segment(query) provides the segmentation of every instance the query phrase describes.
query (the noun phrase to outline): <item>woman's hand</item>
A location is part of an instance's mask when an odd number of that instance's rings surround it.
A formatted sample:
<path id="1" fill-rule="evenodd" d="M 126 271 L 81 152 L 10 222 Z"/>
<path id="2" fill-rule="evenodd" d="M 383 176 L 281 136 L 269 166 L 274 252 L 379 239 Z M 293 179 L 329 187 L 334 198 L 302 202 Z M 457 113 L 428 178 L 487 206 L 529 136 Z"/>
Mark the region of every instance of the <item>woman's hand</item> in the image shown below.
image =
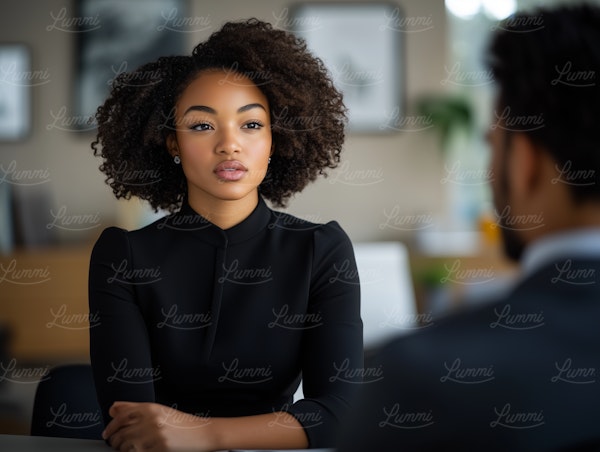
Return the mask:
<path id="1" fill-rule="evenodd" d="M 213 438 L 210 419 L 192 415 L 160 404 L 152 403 L 122 402 L 117 401 L 110 407 L 109 414 L 113 418 L 103 433 L 103 438 L 108 440 L 113 448 L 122 452 L 139 451 L 170 451 L 177 450 L 212 451 L 215 443 Z"/>

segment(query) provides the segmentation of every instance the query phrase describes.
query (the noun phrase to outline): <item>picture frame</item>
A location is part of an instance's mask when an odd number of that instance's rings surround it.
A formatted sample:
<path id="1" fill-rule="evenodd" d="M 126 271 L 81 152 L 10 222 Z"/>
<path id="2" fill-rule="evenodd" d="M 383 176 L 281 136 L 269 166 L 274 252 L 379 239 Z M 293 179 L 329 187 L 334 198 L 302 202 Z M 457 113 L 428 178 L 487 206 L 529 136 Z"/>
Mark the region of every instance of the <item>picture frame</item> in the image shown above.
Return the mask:
<path id="1" fill-rule="evenodd" d="M 17 43 L 0 43 L 0 141 L 7 142 L 20 141 L 27 137 L 31 130 L 31 96 L 32 84 L 36 83 L 31 70 L 31 51 L 25 44 Z"/>
<path id="2" fill-rule="evenodd" d="M 115 78 L 123 72 L 132 72 L 142 65 L 154 61 L 163 56 L 181 55 L 186 51 L 187 35 L 191 30 L 178 28 L 172 24 L 186 23 L 187 0 L 155 0 L 144 2 L 143 6 L 137 0 L 78 0 L 76 22 L 82 25 L 77 29 L 77 65 L 73 106 L 75 117 L 79 119 L 75 125 L 79 130 L 95 130 L 96 125 L 93 119 L 98 107 L 105 101 Z M 145 84 L 157 83 L 158 74 L 145 74 L 148 76 L 130 80 L 141 86 Z"/>
<path id="3" fill-rule="evenodd" d="M 305 40 L 310 51 L 324 62 L 330 73 L 335 86 L 343 93 L 345 103 L 348 109 L 348 131 L 353 132 L 382 132 L 395 130 L 390 124 L 396 123 L 404 111 L 403 40 L 403 32 L 395 26 L 402 14 L 398 5 L 391 2 L 309 2 L 294 4 L 290 10 L 290 30 Z"/>

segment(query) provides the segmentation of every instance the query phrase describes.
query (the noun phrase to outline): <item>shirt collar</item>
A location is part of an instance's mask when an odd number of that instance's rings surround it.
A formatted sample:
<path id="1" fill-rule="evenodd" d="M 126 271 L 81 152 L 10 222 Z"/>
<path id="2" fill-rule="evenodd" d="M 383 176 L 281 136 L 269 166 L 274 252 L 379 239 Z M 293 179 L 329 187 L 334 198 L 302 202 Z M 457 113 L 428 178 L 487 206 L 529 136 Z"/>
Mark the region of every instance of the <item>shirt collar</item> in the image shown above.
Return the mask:
<path id="1" fill-rule="evenodd" d="M 216 245 L 237 243 L 248 239 L 255 235 L 267 226 L 271 219 L 271 211 L 260 196 L 256 207 L 249 216 L 240 223 L 228 229 L 224 230 L 212 223 L 194 210 L 190 205 L 186 197 L 183 202 L 181 208 L 177 213 L 170 215 L 164 223 L 163 227 L 193 233 L 199 237 Z"/>
<path id="2" fill-rule="evenodd" d="M 583 258 L 600 260 L 600 228 L 585 228 L 549 235 L 541 238 L 533 243 L 526 249 L 521 262 L 521 268 L 524 276 L 531 274 L 544 265 L 566 258 Z"/>

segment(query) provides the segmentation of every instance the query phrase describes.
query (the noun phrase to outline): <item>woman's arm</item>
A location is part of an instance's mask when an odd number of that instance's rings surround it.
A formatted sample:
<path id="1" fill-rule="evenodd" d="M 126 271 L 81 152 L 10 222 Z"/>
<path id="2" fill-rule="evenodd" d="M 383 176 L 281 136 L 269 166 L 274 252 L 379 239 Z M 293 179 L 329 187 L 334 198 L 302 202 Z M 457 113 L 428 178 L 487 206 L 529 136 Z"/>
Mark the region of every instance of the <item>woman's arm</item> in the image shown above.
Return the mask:
<path id="1" fill-rule="evenodd" d="M 135 299 L 135 282 L 130 275 L 135 274 L 126 230 L 108 228 L 102 233 L 92 252 L 89 277 L 89 299 L 90 317 L 93 321 L 90 326 L 90 354 L 98 400 L 100 404 L 105 425 L 110 421 L 109 410 L 114 401 L 121 400 L 151 402 L 155 401 L 154 388 L 154 381 L 160 378 L 160 369 L 153 369 L 146 325 Z"/>
<path id="2" fill-rule="evenodd" d="M 111 408 L 110 413 L 113 419 L 107 427 L 103 435 L 116 450 L 124 451 L 137 450 L 188 450 L 207 451 L 237 449 L 300 449 L 308 447 L 308 441 L 303 428 L 297 420 L 288 413 L 280 412 L 251 416 L 228 418 L 212 418 L 195 416 L 155 403 L 116 402 Z"/>
<path id="3" fill-rule="evenodd" d="M 360 314 L 360 290 L 358 274 L 351 242 L 345 233 L 337 223 L 331 222 L 317 229 L 314 237 L 313 264 L 307 318 L 302 343 L 302 379 L 304 398 L 293 404 L 288 411 L 303 425 L 311 447 L 334 447 L 340 422 L 347 414 L 355 394 L 362 381 L 364 363 L 362 325 Z"/>

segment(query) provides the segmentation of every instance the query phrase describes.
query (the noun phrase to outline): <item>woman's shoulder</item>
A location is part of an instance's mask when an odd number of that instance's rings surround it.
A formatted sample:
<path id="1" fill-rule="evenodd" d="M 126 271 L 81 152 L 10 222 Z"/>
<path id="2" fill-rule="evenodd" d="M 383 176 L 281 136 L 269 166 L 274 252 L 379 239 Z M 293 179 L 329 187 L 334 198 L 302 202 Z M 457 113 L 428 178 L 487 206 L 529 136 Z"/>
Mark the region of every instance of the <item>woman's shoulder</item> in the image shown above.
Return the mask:
<path id="1" fill-rule="evenodd" d="M 337 220 L 323 221 L 318 218 L 302 218 L 291 214 L 278 211 L 272 211 L 272 219 L 267 228 L 280 231 L 284 234 L 303 234 L 305 238 L 312 241 L 316 250 L 325 250 L 331 248 L 335 248 L 341 246 L 348 247 L 352 246 L 349 237 Z"/>
<path id="2" fill-rule="evenodd" d="M 97 240 L 97 243 L 108 243 L 116 241 L 121 242 L 125 240 L 129 240 L 130 237 L 138 235 L 142 235 L 156 229 L 156 223 L 160 222 L 160 219 L 158 221 L 145 226 L 138 229 L 130 230 L 125 229 L 121 227 L 115 226 L 109 226 L 104 229 Z"/>
<path id="3" fill-rule="evenodd" d="M 268 226 L 271 229 L 281 229 L 296 232 L 300 232 L 304 231 L 318 234 L 339 235 L 344 236 L 347 235 L 337 221 L 333 220 L 325 222 L 318 218 L 303 218 L 284 212 L 273 210 L 271 210 L 272 219 Z"/>
<path id="4" fill-rule="evenodd" d="M 163 232 L 162 229 L 165 229 L 166 219 L 169 217 L 164 217 L 137 229 L 129 230 L 116 226 L 111 226 L 107 227 L 102 231 L 95 244 L 95 248 L 102 247 L 108 247 L 128 245 L 132 242 L 136 242 L 140 241 L 145 242 L 155 240 L 158 234 Z"/>
<path id="5" fill-rule="evenodd" d="M 95 247 L 96 248 L 103 246 L 108 246 L 112 244 L 122 243 L 127 240 L 128 231 L 122 228 L 114 226 L 109 226 L 104 229 L 101 233 L 96 242 Z"/>
<path id="6" fill-rule="evenodd" d="M 93 264 L 97 262 L 112 261 L 119 258 L 127 257 L 129 253 L 129 243 L 126 230 L 115 226 L 111 226 L 104 229 L 96 241 L 91 253 L 91 263 Z"/>

